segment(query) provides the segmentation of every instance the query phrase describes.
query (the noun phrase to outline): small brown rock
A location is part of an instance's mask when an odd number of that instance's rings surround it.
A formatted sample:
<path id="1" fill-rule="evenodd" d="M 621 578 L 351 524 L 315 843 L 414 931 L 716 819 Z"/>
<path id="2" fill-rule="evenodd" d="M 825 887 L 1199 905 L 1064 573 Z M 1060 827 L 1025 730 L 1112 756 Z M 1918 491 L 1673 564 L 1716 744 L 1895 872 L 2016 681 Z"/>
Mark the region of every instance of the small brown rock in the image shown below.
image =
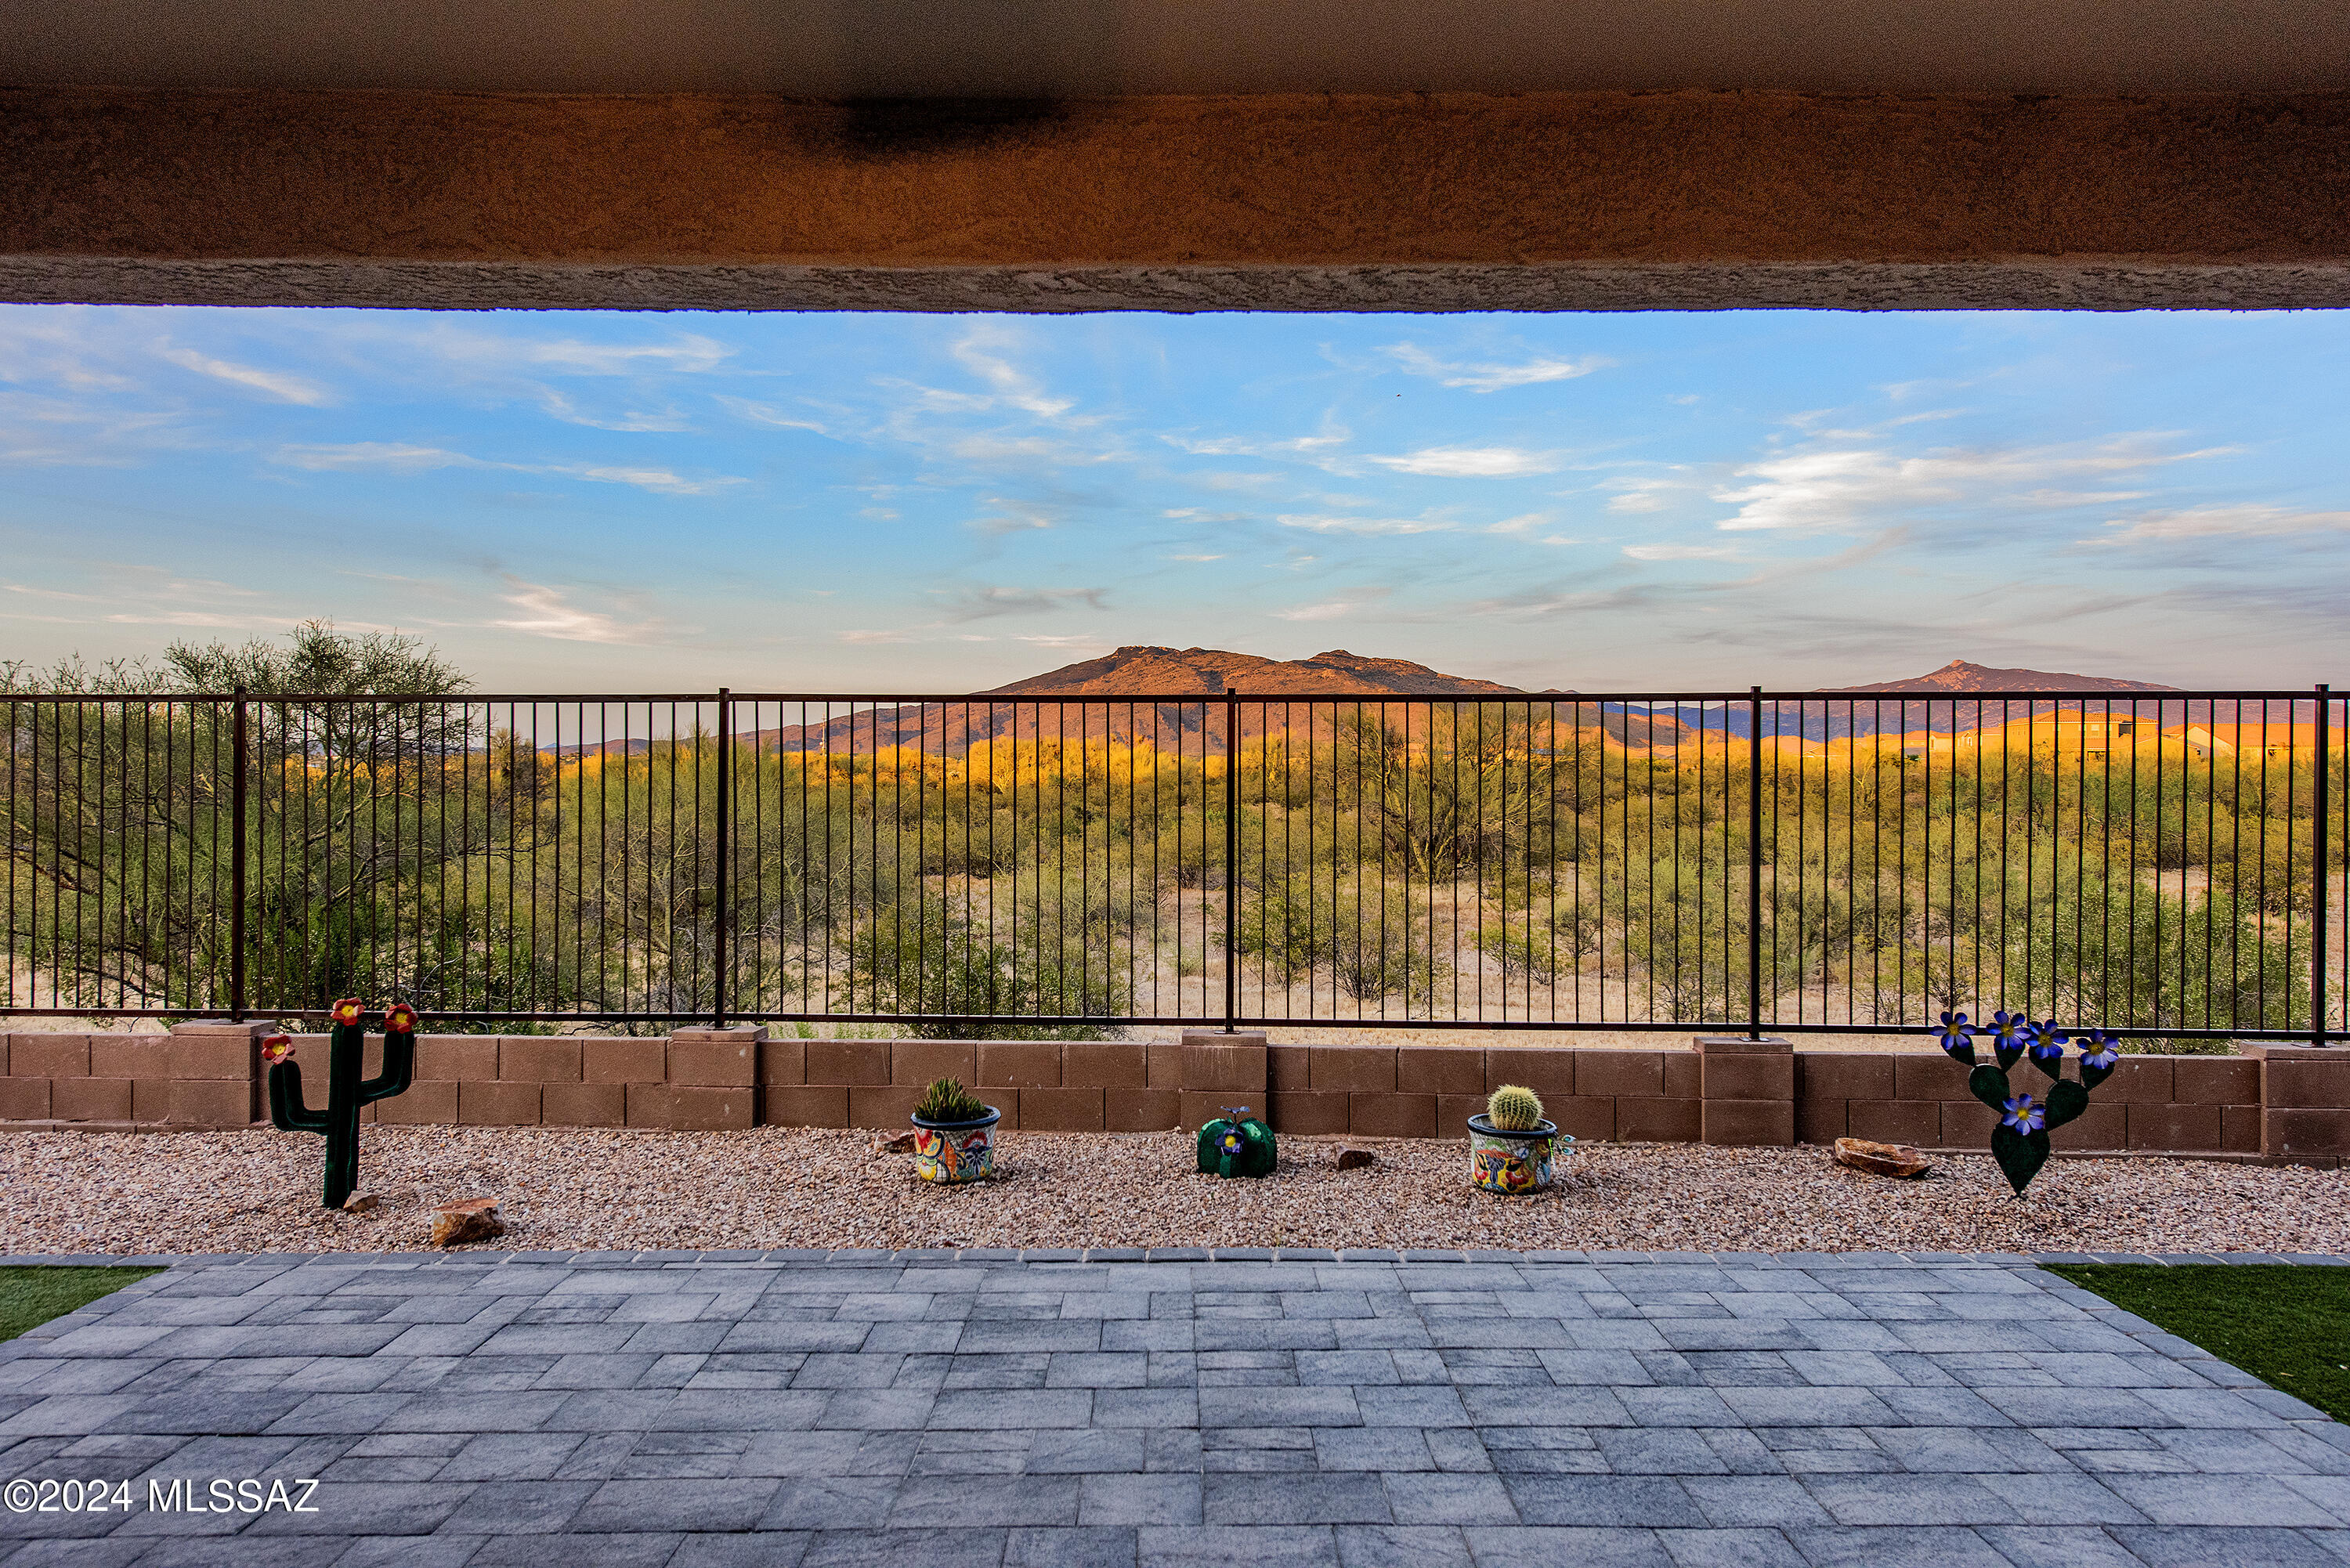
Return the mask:
<path id="1" fill-rule="evenodd" d="M 1915 1147 L 1848 1137 L 1835 1139 L 1834 1157 L 1836 1163 L 1858 1170 L 1902 1179 L 1917 1179 L 1931 1169 L 1930 1163 L 1922 1158 Z"/>
<path id="2" fill-rule="evenodd" d="M 432 1210 L 432 1244 L 444 1248 L 494 1238 L 505 1233 L 496 1198 L 483 1198 L 461 1200 L 443 1205 Z"/>
<path id="3" fill-rule="evenodd" d="M 914 1149 L 917 1134 L 911 1130 L 890 1137 L 876 1136 L 871 1144 L 871 1151 L 876 1155 L 911 1153 Z"/>
<path id="4" fill-rule="evenodd" d="M 1332 1162 L 1337 1170 L 1347 1170 L 1371 1166 L 1377 1164 L 1377 1155 L 1369 1149 L 1352 1147 L 1344 1147 L 1337 1150 Z"/>
<path id="5" fill-rule="evenodd" d="M 357 1213 L 369 1212 L 377 1209 L 380 1203 L 379 1195 L 369 1192 L 353 1192 L 346 1199 L 342 1207 L 345 1210 Z"/>

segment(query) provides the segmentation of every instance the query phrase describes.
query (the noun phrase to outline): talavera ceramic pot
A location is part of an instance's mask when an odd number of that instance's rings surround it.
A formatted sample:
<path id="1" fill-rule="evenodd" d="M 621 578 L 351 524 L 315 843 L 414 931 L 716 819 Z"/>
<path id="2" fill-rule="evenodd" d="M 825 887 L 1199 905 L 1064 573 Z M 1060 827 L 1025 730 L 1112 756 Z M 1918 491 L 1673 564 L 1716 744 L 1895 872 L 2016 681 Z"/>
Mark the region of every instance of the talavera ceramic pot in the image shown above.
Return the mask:
<path id="1" fill-rule="evenodd" d="M 931 1122 L 918 1116 L 910 1118 L 916 1129 L 913 1160 L 916 1174 L 924 1180 L 944 1183 L 963 1183 L 983 1179 L 991 1173 L 993 1158 L 992 1135 L 1000 1118 L 1000 1109 L 989 1106 L 984 1116 L 973 1120 L 948 1123 Z"/>
<path id="2" fill-rule="evenodd" d="M 1482 1189 L 1504 1194 L 1522 1194 L 1545 1189 L 1553 1181 L 1555 1155 L 1561 1145 L 1571 1148 L 1574 1137 L 1560 1133 L 1555 1124 L 1544 1118 L 1534 1129 L 1513 1130 L 1494 1127 L 1483 1113 L 1468 1117 L 1471 1183 Z"/>

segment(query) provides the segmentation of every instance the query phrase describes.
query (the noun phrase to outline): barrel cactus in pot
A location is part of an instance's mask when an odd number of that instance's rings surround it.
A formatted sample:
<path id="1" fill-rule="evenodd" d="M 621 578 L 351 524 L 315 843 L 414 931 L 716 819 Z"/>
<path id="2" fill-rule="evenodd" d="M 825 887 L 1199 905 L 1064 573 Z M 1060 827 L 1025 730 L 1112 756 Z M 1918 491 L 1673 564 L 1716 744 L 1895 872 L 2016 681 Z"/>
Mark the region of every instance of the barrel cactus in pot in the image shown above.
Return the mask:
<path id="1" fill-rule="evenodd" d="M 1471 1184 L 1487 1190 L 1509 1195 L 1547 1189 L 1553 1179 L 1555 1152 L 1559 1145 L 1571 1145 L 1574 1140 L 1544 1116 L 1541 1098 L 1528 1087 L 1505 1085 L 1490 1095 L 1486 1112 L 1469 1117 Z"/>
<path id="2" fill-rule="evenodd" d="M 986 1179 L 993 1171 L 993 1133 L 1000 1118 L 999 1108 L 984 1105 L 955 1078 L 941 1078 L 931 1083 L 910 1117 L 915 1127 L 913 1158 L 915 1175 L 927 1181 L 957 1184 Z"/>

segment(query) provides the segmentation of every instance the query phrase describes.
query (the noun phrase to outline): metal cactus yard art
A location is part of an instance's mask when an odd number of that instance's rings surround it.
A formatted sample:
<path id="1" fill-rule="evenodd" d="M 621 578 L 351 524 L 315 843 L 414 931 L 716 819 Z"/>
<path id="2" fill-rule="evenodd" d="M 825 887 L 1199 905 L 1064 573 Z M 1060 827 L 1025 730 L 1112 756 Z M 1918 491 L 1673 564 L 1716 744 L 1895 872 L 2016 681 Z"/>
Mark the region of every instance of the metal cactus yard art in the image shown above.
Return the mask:
<path id="1" fill-rule="evenodd" d="M 374 1078 L 361 1077 L 366 1033 L 362 1003 L 348 998 L 335 1005 L 329 1052 L 328 1106 L 321 1110 L 309 1110 L 304 1104 L 301 1075 L 290 1041 L 279 1034 L 264 1042 L 272 1122 L 280 1130 L 322 1133 L 327 1139 L 322 1203 L 328 1208 L 341 1208 L 357 1186 L 359 1157 L 359 1116 L 361 1106 L 400 1095 L 410 1087 L 413 1076 L 415 1014 L 407 1003 L 396 1003 L 383 1015 L 383 1070 Z"/>
<path id="2" fill-rule="evenodd" d="M 1947 1054 L 1972 1068 L 1968 1082 L 1970 1092 L 2001 1116 L 1991 1137 L 1991 1153 L 2019 1196 L 2050 1158 L 2050 1133 L 2086 1112 L 2090 1093 L 2114 1072 L 2118 1059 L 2118 1041 L 2096 1028 L 2071 1037 L 2052 1020 L 2035 1024 L 2023 1014 L 1995 1012 L 1989 1024 L 1970 1025 L 1966 1013 L 1943 1013 L 1935 1037 Z M 2013 1091 L 2009 1069 L 2026 1057 L 2050 1082 L 2042 1098 Z M 2078 1081 L 2062 1076 L 2068 1043 L 2078 1048 Z M 1994 1062 L 1979 1060 L 1974 1041 L 1978 1036 L 1991 1043 Z"/>
<path id="3" fill-rule="evenodd" d="M 1198 1172 L 1226 1178 L 1259 1179 L 1272 1175 L 1277 1167 L 1277 1147 L 1274 1133 L 1263 1120 L 1251 1115 L 1248 1106 L 1227 1106 L 1222 1116 L 1206 1122 L 1200 1130 L 1196 1142 L 1196 1160 Z"/>

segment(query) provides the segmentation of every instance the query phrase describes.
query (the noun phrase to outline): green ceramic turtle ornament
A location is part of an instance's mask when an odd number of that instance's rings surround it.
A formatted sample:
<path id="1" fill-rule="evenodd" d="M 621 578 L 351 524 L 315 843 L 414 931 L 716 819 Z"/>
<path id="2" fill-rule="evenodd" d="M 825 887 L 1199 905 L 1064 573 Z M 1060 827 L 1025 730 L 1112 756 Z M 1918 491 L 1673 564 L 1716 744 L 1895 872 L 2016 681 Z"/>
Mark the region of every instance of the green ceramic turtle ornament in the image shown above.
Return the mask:
<path id="1" fill-rule="evenodd" d="M 1248 1106 L 1225 1107 L 1223 1116 L 1202 1126 L 1198 1137 L 1197 1160 L 1199 1172 L 1224 1177 L 1263 1178 L 1273 1173 L 1277 1158 L 1275 1137 L 1264 1122 L 1250 1115 Z"/>

